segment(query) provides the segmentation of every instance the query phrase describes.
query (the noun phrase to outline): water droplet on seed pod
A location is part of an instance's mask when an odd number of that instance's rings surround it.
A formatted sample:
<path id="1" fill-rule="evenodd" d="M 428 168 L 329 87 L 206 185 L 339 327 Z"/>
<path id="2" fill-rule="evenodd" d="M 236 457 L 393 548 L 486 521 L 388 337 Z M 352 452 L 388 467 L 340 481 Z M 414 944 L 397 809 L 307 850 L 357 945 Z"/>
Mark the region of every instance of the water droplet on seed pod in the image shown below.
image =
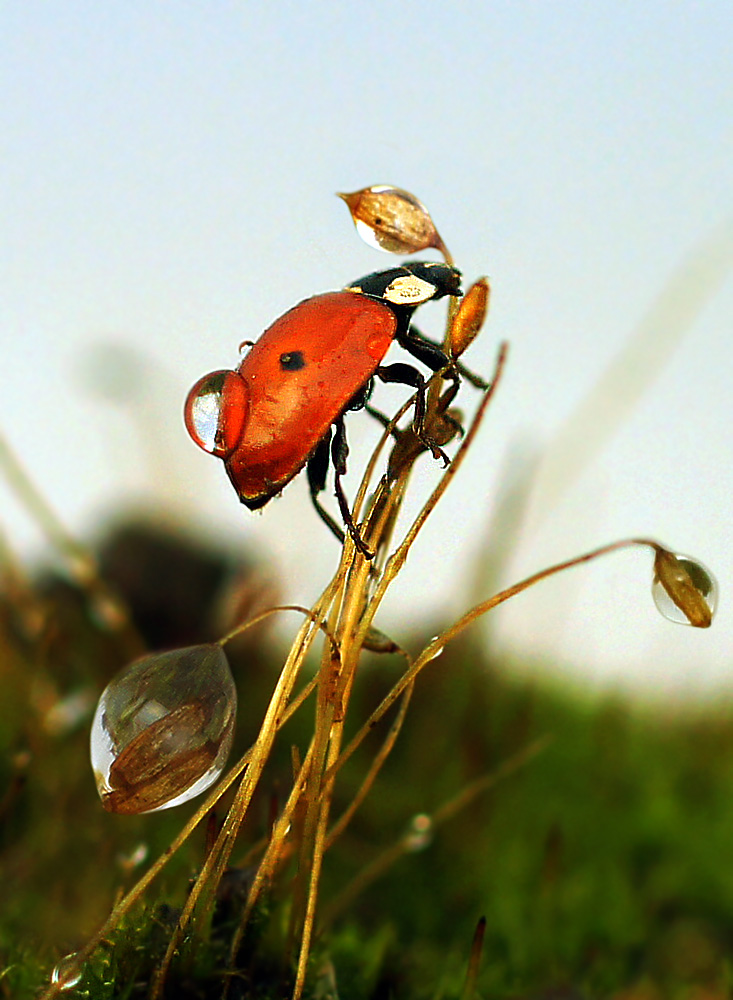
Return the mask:
<path id="1" fill-rule="evenodd" d="M 220 644 L 206 644 L 144 656 L 123 669 L 108 685 L 99 700 L 91 731 L 91 760 L 99 793 L 105 808 L 112 812 L 131 814 L 151 812 L 184 803 L 207 789 L 221 774 L 230 751 L 234 733 L 237 699 L 236 690 L 226 657 Z"/>
<path id="2" fill-rule="evenodd" d="M 410 822 L 408 830 L 404 840 L 405 847 L 412 852 L 420 851 L 426 848 L 431 843 L 433 834 L 433 823 L 431 818 L 426 814 L 421 814 L 414 815 Z"/>
<path id="3" fill-rule="evenodd" d="M 403 189 L 385 185 L 374 185 L 348 194 L 338 193 L 349 208 L 358 233 L 367 244 L 383 251 L 400 254 L 412 253 L 431 247 L 445 253 L 445 246 L 425 206 L 411 193 Z"/>
<path id="4" fill-rule="evenodd" d="M 659 546 L 655 554 L 652 594 L 655 603 L 662 616 L 673 622 L 701 628 L 709 627 L 716 610 L 718 599 L 718 585 L 712 573 L 700 562 L 688 556 L 673 553 Z"/>

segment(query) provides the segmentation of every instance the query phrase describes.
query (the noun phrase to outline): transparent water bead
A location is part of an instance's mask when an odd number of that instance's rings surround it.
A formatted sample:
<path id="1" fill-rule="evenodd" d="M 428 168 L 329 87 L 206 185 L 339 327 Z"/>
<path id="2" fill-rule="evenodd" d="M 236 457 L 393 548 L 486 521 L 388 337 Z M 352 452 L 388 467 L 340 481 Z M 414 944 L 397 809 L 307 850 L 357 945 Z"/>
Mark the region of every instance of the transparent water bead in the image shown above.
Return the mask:
<path id="1" fill-rule="evenodd" d="M 433 838 L 433 822 L 429 815 L 420 813 L 412 817 L 407 834 L 404 840 L 405 846 L 410 852 L 417 852 L 422 850 L 429 846 Z"/>
<path id="2" fill-rule="evenodd" d="M 76 963 L 76 953 L 71 953 L 60 960 L 51 973 L 51 983 L 58 986 L 60 990 L 65 991 L 71 989 L 80 983 L 82 976 L 82 972 L 79 968 L 74 972 L 74 967 Z"/>
<path id="3" fill-rule="evenodd" d="M 109 684 L 99 700 L 91 731 L 91 760 L 97 786 L 104 807 L 111 812 L 131 814 L 151 812 L 184 803 L 207 789 L 221 774 L 230 751 L 234 733 L 237 698 L 235 685 L 223 649 L 217 644 L 207 644 L 144 656 L 123 669 Z"/>
<path id="4" fill-rule="evenodd" d="M 387 185 L 375 185 L 350 193 L 338 193 L 347 205 L 358 233 L 368 245 L 386 252 L 401 254 L 412 253 L 429 248 L 445 249 L 441 238 L 426 208 L 415 195 L 403 189 Z"/>
<path id="5" fill-rule="evenodd" d="M 718 584 L 713 574 L 698 560 L 682 554 L 675 554 L 661 548 L 656 551 L 652 587 L 652 595 L 655 603 L 662 616 L 672 622 L 704 628 L 710 626 L 718 604 Z"/>

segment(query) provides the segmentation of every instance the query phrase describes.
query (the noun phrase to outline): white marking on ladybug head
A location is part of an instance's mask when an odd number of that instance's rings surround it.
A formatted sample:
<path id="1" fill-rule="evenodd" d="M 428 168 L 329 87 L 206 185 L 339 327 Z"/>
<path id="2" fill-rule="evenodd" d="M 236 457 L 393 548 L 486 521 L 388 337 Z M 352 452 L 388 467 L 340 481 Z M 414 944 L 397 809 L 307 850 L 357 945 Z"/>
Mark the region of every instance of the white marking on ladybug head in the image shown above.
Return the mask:
<path id="1" fill-rule="evenodd" d="M 435 296 L 437 286 L 412 274 L 396 278 L 384 291 L 383 297 L 386 301 L 398 305 L 419 305 Z"/>

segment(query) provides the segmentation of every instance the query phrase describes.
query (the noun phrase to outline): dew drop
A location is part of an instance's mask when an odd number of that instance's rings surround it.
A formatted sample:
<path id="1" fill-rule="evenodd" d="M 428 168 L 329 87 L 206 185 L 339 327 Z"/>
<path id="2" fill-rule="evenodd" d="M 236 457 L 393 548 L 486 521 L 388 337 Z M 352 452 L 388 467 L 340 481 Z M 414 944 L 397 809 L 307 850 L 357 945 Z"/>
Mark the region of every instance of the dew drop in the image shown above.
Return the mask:
<path id="1" fill-rule="evenodd" d="M 429 649 L 430 651 L 425 660 L 426 663 L 438 658 L 444 653 L 445 646 L 441 644 L 434 647 L 434 649 L 430 650 L 431 645 L 439 640 L 440 637 L 436 635 L 432 637 L 425 650 L 421 653 L 421 657 L 425 656 L 425 655 Z"/>
<path id="2" fill-rule="evenodd" d="M 399 242 L 395 241 L 394 245 L 396 249 L 392 249 L 392 244 L 382 235 L 375 232 L 374 228 L 362 220 L 358 218 L 354 220 L 356 230 L 358 234 L 366 244 L 373 248 L 386 252 L 392 252 L 397 253 L 401 252 L 400 246 Z"/>
<path id="3" fill-rule="evenodd" d="M 121 870 L 127 874 L 133 870 L 145 861 L 149 853 L 149 849 L 147 843 L 141 842 L 132 850 L 126 854 L 121 853 L 117 855 L 116 860 Z"/>
<path id="4" fill-rule="evenodd" d="M 75 968 L 77 960 L 76 953 L 70 953 L 60 960 L 53 970 L 51 976 L 51 983 L 58 986 L 63 991 L 69 990 L 78 985 L 82 978 L 82 972 L 80 968 Z"/>
<path id="5" fill-rule="evenodd" d="M 652 596 L 659 612 L 669 621 L 701 628 L 709 627 L 716 610 L 718 601 L 718 584 L 713 574 L 699 561 L 685 555 L 672 553 L 660 547 L 656 550 L 652 588 Z"/>
<path id="6" fill-rule="evenodd" d="M 425 206 L 409 191 L 388 185 L 374 185 L 352 193 L 339 195 L 348 206 L 358 233 L 367 244 L 377 249 L 392 253 L 412 253 L 429 248 L 436 248 L 442 252 L 446 249 Z"/>
<path id="7" fill-rule="evenodd" d="M 417 852 L 426 848 L 432 842 L 433 828 L 433 823 L 431 818 L 426 814 L 419 813 L 412 817 L 405 839 L 405 845 L 407 849 L 412 852 Z"/>
<path id="8" fill-rule="evenodd" d="M 184 409 L 184 422 L 190 437 L 202 450 L 224 459 L 237 447 L 246 421 L 248 410 L 248 392 L 245 382 L 235 371 L 218 370 L 203 377 L 189 390 Z"/>
<path id="9" fill-rule="evenodd" d="M 187 430 L 194 441 L 204 450 L 211 453 L 216 453 L 224 384 L 228 373 L 224 371 L 218 371 L 205 376 L 191 389 L 186 402 L 185 417 Z"/>
<path id="10" fill-rule="evenodd" d="M 123 669 L 108 685 L 99 700 L 91 730 L 91 761 L 99 794 L 106 809 L 112 812 L 131 814 L 151 812 L 184 803 L 207 789 L 221 774 L 230 751 L 234 733 L 237 697 L 236 690 L 226 657 L 220 644 L 207 644 L 144 656 Z"/>

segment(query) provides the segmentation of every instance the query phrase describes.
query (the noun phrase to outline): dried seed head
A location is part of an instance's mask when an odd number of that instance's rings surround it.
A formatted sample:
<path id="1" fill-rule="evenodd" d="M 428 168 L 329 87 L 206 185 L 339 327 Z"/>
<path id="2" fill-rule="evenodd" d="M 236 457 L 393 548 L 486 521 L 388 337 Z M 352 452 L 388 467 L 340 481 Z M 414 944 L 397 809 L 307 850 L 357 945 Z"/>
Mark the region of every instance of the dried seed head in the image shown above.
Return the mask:
<path id="1" fill-rule="evenodd" d="M 387 635 L 373 626 L 370 626 L 366 634 L 362 643 L 363 648 L 376 653 L 392 653 L 400 651 L 400 647 Z"/>
<path id="2" fill-rule="evenodd" d="M 358 232 L 368 244 L 384 251 L 398 254 L 413 253 L 433 247 L 448 257 L 448 252 L 425 206 L 412 194 L 402 189 L 386 185 L 374 185 L 349 194 L 338 194 L 347 204 Z"/>
<path id="3" fill-rule="evenodd" d="M 718 592 L 717 582 L 711 573 L 698 561 L 682 555 L 673 553 L 661 547 L 656 548 L 652 594 L 657 608 L 664 617 L 671 621 L 700 628 L 709 628 L 716 609 Z"/>
<path id="4" fill-rule="evenodd" d="M 473 341 L 480 331 L 485 321 L 488 310 L 490 295 L 490 287 L 487 278 L 481 277 L 466 291 L 451 325 L 448 341 L 448 348 L 453 359 L 460 357 Z"/>

